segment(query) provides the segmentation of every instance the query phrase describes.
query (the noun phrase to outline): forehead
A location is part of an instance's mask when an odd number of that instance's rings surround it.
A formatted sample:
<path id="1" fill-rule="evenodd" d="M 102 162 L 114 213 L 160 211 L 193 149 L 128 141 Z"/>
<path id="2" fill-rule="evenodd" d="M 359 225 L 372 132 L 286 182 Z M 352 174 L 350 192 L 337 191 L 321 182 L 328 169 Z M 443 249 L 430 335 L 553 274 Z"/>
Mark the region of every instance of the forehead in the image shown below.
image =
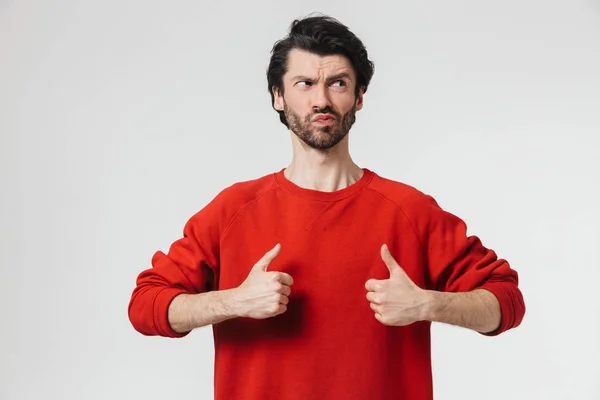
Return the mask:
<path id="1" fill-rule="evenodd" d="M 303 75 L 307 76 L 326 75 L 331 75 L 344 72 L 349 73 L 353 78 L 355 75 L 352 65 L 349 60 L 345 56 L 337 54 L 321 56 L 304 50 L 296 49 L 292 49 L 288 55 L 286 76 L 290 76 Z"/>

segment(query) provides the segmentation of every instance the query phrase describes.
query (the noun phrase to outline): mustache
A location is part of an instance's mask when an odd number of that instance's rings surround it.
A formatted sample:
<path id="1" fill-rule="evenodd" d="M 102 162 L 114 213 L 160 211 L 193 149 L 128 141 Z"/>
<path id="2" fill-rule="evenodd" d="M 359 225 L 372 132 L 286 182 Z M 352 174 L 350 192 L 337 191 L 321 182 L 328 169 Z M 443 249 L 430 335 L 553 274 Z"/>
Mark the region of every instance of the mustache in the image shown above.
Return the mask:
<path id="1" fill-rule="evenodd" d="M 310 116 L 312 117 L 323 114 L 330 114 L 334 116 L 339 119 L 339 115 L 336 111 L 329 107 L 325 107 L 325 108 L 318 110 L 317 110 Z"/>

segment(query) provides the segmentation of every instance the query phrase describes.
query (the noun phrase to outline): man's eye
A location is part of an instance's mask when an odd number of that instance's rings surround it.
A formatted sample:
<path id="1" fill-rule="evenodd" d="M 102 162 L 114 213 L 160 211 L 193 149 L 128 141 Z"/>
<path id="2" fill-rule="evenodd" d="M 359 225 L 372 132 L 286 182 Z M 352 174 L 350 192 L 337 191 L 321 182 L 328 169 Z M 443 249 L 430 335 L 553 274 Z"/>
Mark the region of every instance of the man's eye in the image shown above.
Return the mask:
<path id="1" fill-rule="evenodd" d="M 333 86 L 336 86 L 341 87 L 346 86 L 346 82 L 343 80 L 337 80 L 332 83 Z M 311 86 L 313 82 L 309 81 L 298 81 L 297 84 L 301 86 Z"/>

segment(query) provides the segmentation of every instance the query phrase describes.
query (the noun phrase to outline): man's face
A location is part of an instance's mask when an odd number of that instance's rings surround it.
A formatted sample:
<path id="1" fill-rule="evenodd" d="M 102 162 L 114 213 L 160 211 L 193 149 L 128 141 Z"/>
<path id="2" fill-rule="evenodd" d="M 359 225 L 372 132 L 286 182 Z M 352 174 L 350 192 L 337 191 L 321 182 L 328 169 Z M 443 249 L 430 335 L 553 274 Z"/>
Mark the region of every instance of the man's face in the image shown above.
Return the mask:
<path id="1" fill-rule="evenodd" d="M 283 78 L 284 95 L 274 90 L 275 99 L 274 104 L 275 109 L 284 112 L 291 130 L 304 142 L 312 148 L 323 150 L 330 149 L 344 139 L 355 121 L 355 112 L 362 108 L 362 90 L 359 95 L 355 97 L 356 75 L 349 60 L 341 55 L 321 56 L 293 48 L 288 57 L 288 69 Z"/>

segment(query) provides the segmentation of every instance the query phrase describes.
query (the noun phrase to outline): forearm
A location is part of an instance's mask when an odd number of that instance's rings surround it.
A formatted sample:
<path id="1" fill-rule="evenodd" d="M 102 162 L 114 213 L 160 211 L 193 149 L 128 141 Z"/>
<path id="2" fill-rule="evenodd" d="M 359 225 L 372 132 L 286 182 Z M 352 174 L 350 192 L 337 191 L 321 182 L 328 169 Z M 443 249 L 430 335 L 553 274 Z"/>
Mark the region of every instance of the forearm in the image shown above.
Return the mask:
<path id="1" fill-rule="evenodd" d="M 181 294 L 175 297 L 170 304 L 168 310 L 168 320 L 170 325 L 173 330 L 179 333 L 187 332 L 197 328 L 218 323 L 239 316 L 237 310 L 235 295 L 235 289 L 213 291 L 196 294 Z"/>
<path id="2" fill-rule="evenodd" d="M 494 331 L 500 324 L 502 316 L 499 301 L 490 291 L 483 289 L 478 289 L 468 292 L 449 292 L 427 291 L 429 299 L 426 314 L 426 319 L 433 322 L 440 322 L 455 325 L 474 330 L 481 333 L 486 333 Z"/>

